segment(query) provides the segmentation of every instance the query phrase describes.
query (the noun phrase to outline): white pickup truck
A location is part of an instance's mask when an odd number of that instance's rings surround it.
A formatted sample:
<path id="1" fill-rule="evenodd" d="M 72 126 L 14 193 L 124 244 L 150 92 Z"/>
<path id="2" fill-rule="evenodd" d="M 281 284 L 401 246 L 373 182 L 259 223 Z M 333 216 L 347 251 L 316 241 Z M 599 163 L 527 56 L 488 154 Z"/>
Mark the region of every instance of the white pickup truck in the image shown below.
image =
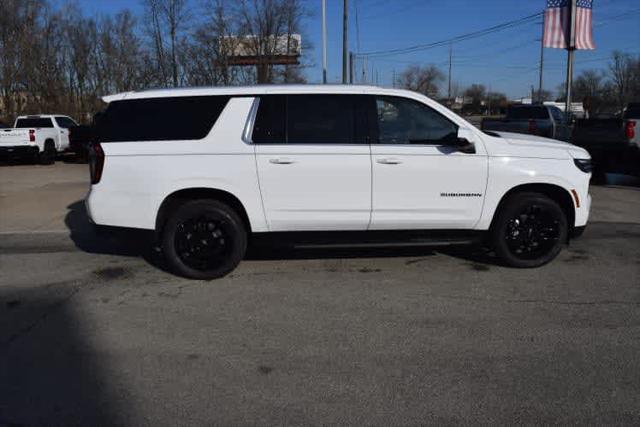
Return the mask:
<path id="1" fill-rule="evenodd" d="M 31 115 L 27 116 L 20 116 L 16 120 L 13 128 L 0 128 L 0 156 L 8 158 L 25 157 L 36 158 L 42 164 L 51 164 L 55 162 L 56 154 L 69 149 L 69 129 L 78 125 L 73 119 L 62 115 Z"/>
<path id="2" fill-rule="evenodd" d="M 348 236 L 369 241 L 379 239 L 403 240 L 415 234 L 438 244 L 483 239 L 507 266 L 536 267 L 553 260 L 570 237 L 579 235 L 587 223 L 590 206 L 589 187 L 591 160 L 586 150 L 567 143 L 531 135 L 483 132 L 435 101 L 414 92 L 365 86 L 291 86 L 179 89 L 124 93 L 103 98 L 110 105 L 97 123 L 97 141 L 90 150 L 91 189 L 86 200 L 89 217 L 98 225 L 155 230 L 165 259 L 174 272 L 191 278 L 210 279 L 226 275 L 242 260 L 249 241 L 266 234 L 278 233 L 278 242 L 296 232 L 298 237 L 336 244 Z"/>

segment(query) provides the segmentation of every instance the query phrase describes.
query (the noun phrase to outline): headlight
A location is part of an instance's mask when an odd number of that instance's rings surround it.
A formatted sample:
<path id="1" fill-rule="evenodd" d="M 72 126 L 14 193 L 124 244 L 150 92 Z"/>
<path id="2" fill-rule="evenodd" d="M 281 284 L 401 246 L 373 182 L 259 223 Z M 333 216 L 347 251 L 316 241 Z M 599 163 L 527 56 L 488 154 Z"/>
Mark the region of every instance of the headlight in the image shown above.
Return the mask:
<path id="1" fill-rule="evenodd" d="M 574 164 L 582 171 L 586 173 L 591 173 L 593 168 L 592 167 L 592 163 L 591 159 L 574 159 Z"/>

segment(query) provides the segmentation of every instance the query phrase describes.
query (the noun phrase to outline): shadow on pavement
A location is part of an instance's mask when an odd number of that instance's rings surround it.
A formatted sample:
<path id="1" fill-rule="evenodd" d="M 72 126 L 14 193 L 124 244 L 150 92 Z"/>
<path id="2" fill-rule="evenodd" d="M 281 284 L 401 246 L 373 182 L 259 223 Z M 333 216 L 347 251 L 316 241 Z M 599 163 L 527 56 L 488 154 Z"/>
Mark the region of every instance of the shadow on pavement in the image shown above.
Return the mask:
<path id="1" fill-rule="evenodd" d="M 354 247 L 317 247 L 311 248 L 292 245 L 288 242 L 284 244 L 273 238 L 260 238 L 250 243 L 245 260 L 285 260 L 367 258 L 408 257 L 423 257 L 442 253 L 470 261 L 495 264 L 496 260 L 488 255 L 487 252 L 476 246 L 425 246 Z M 152 265 L 166 271 L 166 267 L 158 250 L 153 232 L 131 229 L 108 228 L 100 232 L 89 222 L 83 202 L 79 201 L 68 206 L 68 212 L 65 218 L 65 223 L 70 232 L 71 238 L 76 247 L 85 252 L 99 254 L 138 257 L 142 258 Z"/>
<path id="2" fill-rule="evenodd" d="M 88 328 L 71 301 L 78 288 L 67 284 L 52 284 L 27 290 L 13 291 L 3 290 L 0 296 L 0 425 L 114 425 L 122 423 L 121 417 L 127 401 L 127 390 L 114 389 L 113 376 L 106 372 L 106 353 L 100 354 L 92 345 Z"/>

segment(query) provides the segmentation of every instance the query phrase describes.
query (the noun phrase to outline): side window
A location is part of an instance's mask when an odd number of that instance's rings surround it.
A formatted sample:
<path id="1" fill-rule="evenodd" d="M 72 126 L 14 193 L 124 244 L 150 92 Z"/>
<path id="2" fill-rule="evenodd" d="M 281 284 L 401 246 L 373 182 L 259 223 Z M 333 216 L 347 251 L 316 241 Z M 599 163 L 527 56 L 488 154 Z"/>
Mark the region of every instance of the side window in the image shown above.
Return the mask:
<path id="1" fill-rule="evenodd" d="M 67 129 L 72 128 L 77 126 L 77 125 L 74 121 L 67 117 L 62 116 L 58 116 L 54 118 L 57 124 L 60 128 L 65 128 Z"/>
<path id="2" fill-rule="evenodd" d="M 252 137 L 253 143 L 278 143 L 282 144 L 286 142 L 286 133 L 285 129 L 286 123 L 286 95 L 269 95 L 260 97 L 256 119 L 254 125 Z"/>
<path id="3" fill-rule="evenodd" d="M 457 138 L 458 126 L 436 111 L 426 105 L 410 99 L 397 97 L 376 97 L 377 118 L 379 131 L 378 144 L 445 144 L 453 142 Z"/>
<path id="4" fill-rule="evenodd" d="M 99 121 L 98 129 L 99 137 L 102 142 L 169 141 L 174 140 L 199 140 L 207 136 L 225 107 L 230 97 L 226 96 L 194 96 L 190 97 L 173 97 L 140 99 L 116 101 L 111 103 Z"/>
<path id="5" fill-rule="evenodd" d="M 370 124 L 374 122 L 369 117 L 370 108 L 368 103 L 369 97 L 357 95 L 266 95 L 261 96 L 252 134 L 252 142 L 258 144 L 368 144 L 370 140 Z"/>
<path id="6" fill-rule="evenodd" d="M 345 95 L 289 95 L 288 99 L 287 112 L 287 142 L 291 144 L 303 143 L 312 144 L 351 144 L 354 140 L 354 123 L 353 96 Z"/>
<path id="7" fill-rule="evenodd" d="M 563 122 L 563 115 L 560 109 L 554 107 L 550 109 L 554 120 L 559 123 Z"/>

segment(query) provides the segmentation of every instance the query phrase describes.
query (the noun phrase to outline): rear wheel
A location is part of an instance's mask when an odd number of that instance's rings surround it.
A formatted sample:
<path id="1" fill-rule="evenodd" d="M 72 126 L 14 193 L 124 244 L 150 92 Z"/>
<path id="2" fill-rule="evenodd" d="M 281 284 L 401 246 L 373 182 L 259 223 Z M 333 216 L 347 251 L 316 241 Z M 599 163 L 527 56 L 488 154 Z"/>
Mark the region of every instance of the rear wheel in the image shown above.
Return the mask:
<path id="1" fill-rule="evenodd" d="M 234 269 L 245 255 L 247 244 L 247 233 L 242 220 L 234 210 L 225 204 L 215 200 L 197 200 L 184 203 L 173 213 L 166 223 L 162 235 L 162 248 L 166 261 L 174 272 L 188 278 L 209 280 L 223 277 Z"/>
<path id="2" fill-rule="evenodd" d="M 43 151 L 39 155 L 39 160 L 40 164 L 45 165 L 50 165 L 55 163 L 56 151 L 55 145 L 53 141 L 46 141 L 44 147 Z"/>
<path id="3" fill-rule="evenodd" d="M 553 200 L 542 194 L 536 193 L 520 193 L 510 197 L 498 214 L 491 230 L 491 243 L 498 256 L 509 266 L 523 268 L 537 267 L 552 261 L 559 253 L 568 235 L 568 224 L 566 216 L 561 207 Z"/>

